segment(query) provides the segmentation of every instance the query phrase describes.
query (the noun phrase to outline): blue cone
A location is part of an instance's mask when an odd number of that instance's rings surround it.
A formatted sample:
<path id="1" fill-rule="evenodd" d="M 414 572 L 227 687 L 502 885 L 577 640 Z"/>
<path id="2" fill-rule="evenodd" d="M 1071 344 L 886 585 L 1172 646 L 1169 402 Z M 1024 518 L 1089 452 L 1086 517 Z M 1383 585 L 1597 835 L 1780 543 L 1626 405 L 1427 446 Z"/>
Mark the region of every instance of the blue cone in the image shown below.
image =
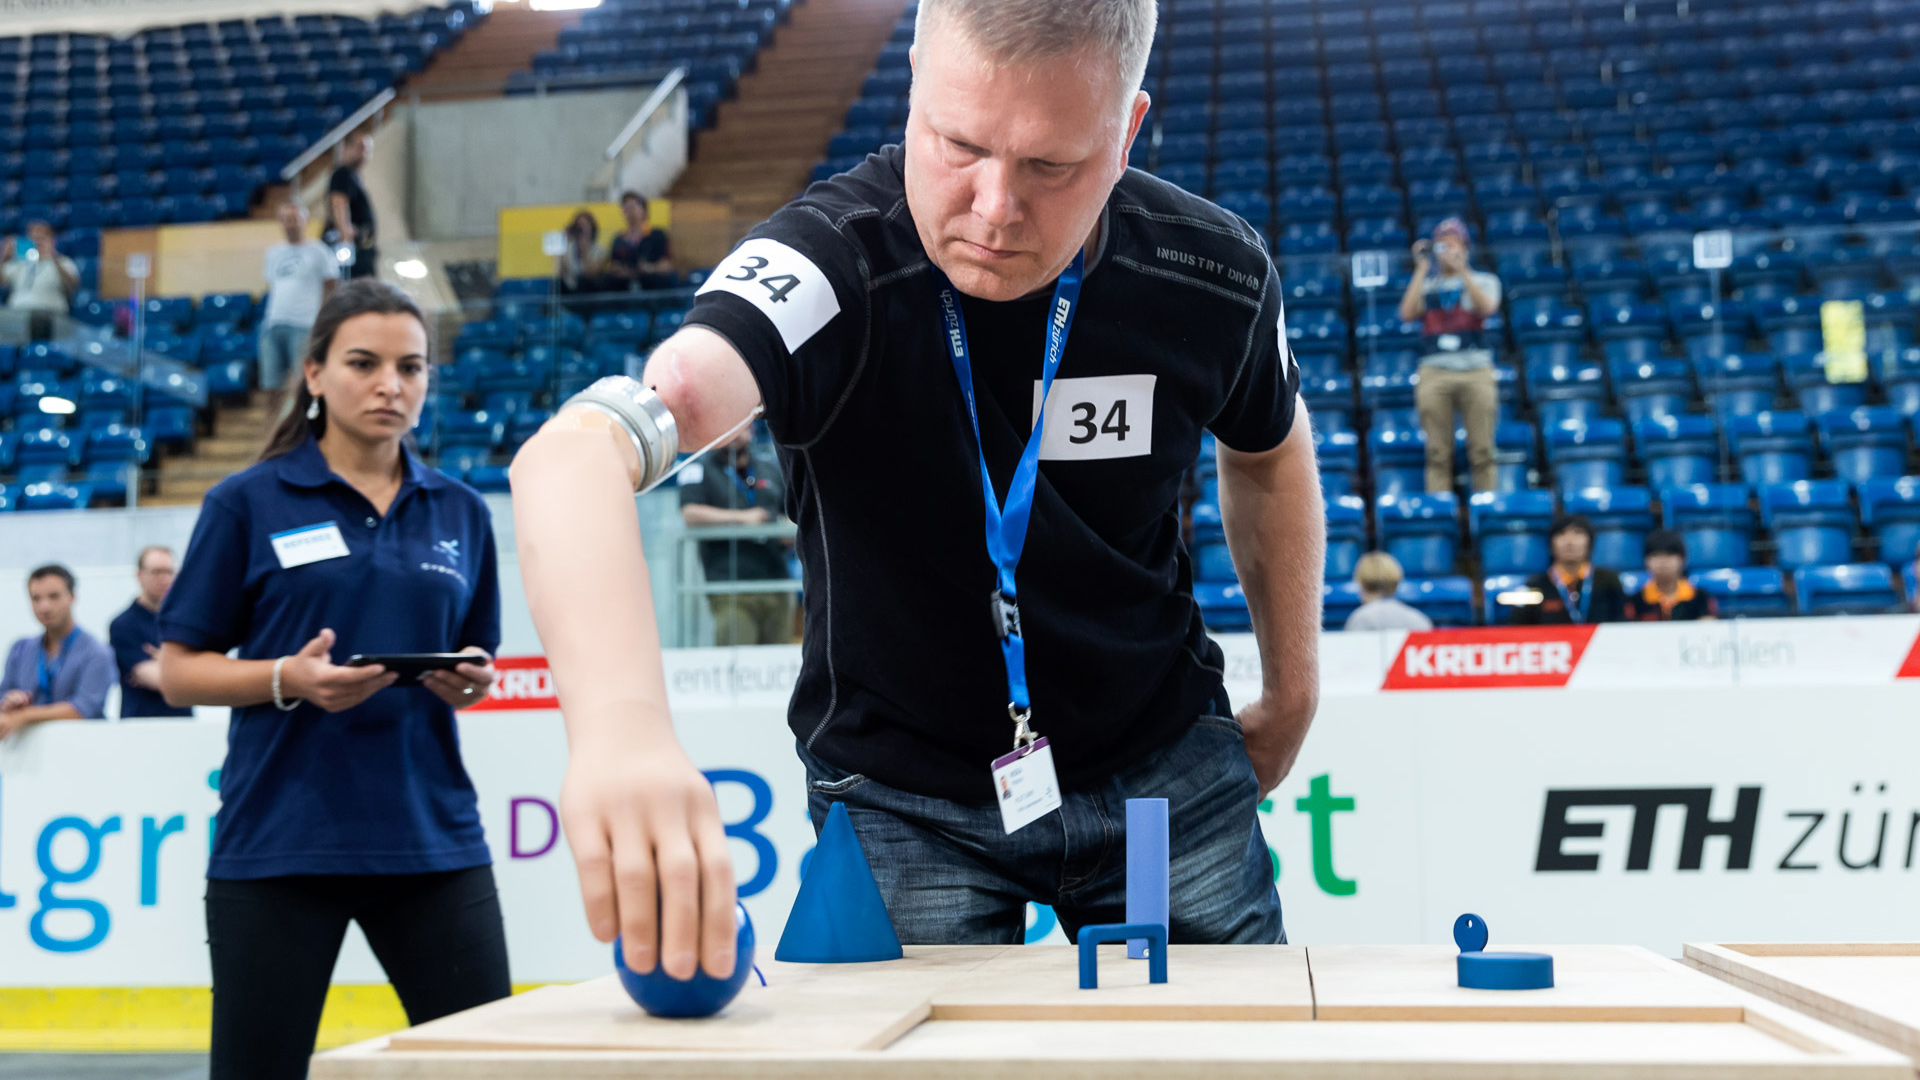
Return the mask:
<path id="1" fill-rule="evenodd" d="M 778 961 L 806 963 L 860 963 L 900 959 L 904 953 L 843 803 L 833 803 L 792 908 L 775 955 Z"/>

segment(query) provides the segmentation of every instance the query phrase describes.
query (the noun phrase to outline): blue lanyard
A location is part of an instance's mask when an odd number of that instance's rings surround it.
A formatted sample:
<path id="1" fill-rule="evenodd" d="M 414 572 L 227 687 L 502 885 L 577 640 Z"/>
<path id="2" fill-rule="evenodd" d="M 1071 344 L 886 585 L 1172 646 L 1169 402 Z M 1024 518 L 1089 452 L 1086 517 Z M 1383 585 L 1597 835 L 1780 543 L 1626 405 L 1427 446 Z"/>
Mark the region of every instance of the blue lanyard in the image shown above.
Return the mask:
<path id="1" fill-rule="evenodd" d="M 1560 595 L 1572 621 L 1577 624 L 1586 623 L 1593 592 L 1593 572 L 1590 568 L 1584 579 L 1579 606 L 1576 610 L 1571 594 L 1561 579 L 1557 569 L 1550 569 L 1549 575 Z"/>
<path id="2" fill-rule="evenodd" d="M 737 488 L 745 497 L 747 501 L 745 508 L 751 509 L 757 505 L 757 498 L 753 473 L 749 471 L 745 474 L 744 481 L 736 466 L 728 466 L 727 474 Z"/>
<path id="3" fill-rule="evenodd" d="M 1039 452 L 1045 429 L 1045 403 L 1062 357 L 1079 297 L 1084 271 L 1085 254 L 1083 249 L 1057 280 L 1047 322 L 1040 397 L 1033 429 L 1011 477 L 1004 508 L 997 500 L 981 441 L 975 388 L 964 321 L 957 291 L 937 266 L 933 271 L 952 361 L 974 431 L 980 458 L 987 551 L 997 570 L 997 589 L 991 598 L 1008 678 L 1011 711 L 1025 733 L 1025 714 L 1030 707 L 1025 664 L 1024 641 L 1018 612 L 1015 574 L 1026 540 L 1037 479 Z"/>
<path id="4" fill-rule="evenodd" d="M 58 661 L 50 664 L 43 644 L 36 654 L 36 670 L 37 690 L 35 704 L 51 704 L 53 700 L 53 684 L 70 655 L 71 648 L 79 632 L 79 627 L 74 627 L 62 642 Z"/>

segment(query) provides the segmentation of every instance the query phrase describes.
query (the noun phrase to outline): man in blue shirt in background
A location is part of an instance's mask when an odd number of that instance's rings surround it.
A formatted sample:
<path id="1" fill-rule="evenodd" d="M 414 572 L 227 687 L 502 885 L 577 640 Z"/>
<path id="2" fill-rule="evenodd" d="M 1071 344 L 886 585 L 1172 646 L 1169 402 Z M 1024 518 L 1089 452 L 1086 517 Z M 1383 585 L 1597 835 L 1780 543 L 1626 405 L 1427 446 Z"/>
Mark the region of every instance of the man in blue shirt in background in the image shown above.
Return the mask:
<path id="1" fill-rule="evenodd" d="M 0 739 L 5 739 L 35 723 L 52 720 L 104 719 L 105 697 L 115 678 L 114 661 L 106 646 L 76 626 L 71 615 L 75 592 L 73 574 L 63 566 L 51 564 L 34 569 L 28 577 L 28 589 L 35 617 L 45 629 L 42 635 L 23 638 L 11 645 L 0 681 Z"/>
<path id="2" fill-rule="evenodd" d="M 158 611 L 176 576 L 173 551 L 165 546 L 153 545 L 143 548 L 136 560 L 136 577 L 141 590 L 131 605 L 110 623 L 109 638 L 119 675 L 122 692 L 119 713 L 121 719 L 140 718 L 191 717 L 193 708 L 168 705 L 160 692 Z"/>

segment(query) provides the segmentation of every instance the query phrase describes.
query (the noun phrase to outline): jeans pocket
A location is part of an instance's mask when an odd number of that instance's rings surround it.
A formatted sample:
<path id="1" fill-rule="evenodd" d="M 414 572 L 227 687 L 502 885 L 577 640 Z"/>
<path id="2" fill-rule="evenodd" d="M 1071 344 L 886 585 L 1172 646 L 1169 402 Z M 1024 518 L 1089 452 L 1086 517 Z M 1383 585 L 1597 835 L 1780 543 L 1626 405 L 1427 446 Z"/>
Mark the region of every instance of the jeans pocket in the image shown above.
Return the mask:
<path id="1" fill-rule="evenodd" d="M 831 796 L 842 795 L 868 782 L 868 777 L 862 774 L 850 774 L 841 779 L 829 780 L 809 776 L 808 787 L 809 793 L 814 793 Z"/>
<path id="2" fill-rule="evenodd" d="M 1196 726 L 1207 726 L 1227 730 L 1244 742 L 1245 736 L 1244 729 L 1237 719 L 1230 716 L 1219 716 L 1202 714 L 1195 719 Z"/>

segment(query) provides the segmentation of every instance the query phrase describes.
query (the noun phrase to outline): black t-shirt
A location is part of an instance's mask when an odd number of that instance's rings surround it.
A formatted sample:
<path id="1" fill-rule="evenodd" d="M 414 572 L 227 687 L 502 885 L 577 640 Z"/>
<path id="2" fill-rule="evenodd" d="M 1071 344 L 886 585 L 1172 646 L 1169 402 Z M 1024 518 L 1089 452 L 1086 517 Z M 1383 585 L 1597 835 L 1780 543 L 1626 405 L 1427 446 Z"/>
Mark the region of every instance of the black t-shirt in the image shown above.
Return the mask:
<path id="1" fill-rule="evenodd" d="M 913 793 L 977 803 L 992 802 L 989 763 L 1013 746 L 1006 676 L 988 605 L 996 574 L 985 547 L 979 451 L 945 343 L 933 273 L 905 203 L 902 149 L 890 146 L 776 213 L 715 269 L 685 321 L 723 334 L 745 358 L 759 386 L 784 467 L 807 585 L 803 664 L 789 712 L 794 733 L 825 761 Z M 1239 218 L 1144 173 L 1129 170 L 1111 195 L 1051 397 L 1031 525 L 1017 574 L 1035 731 L 1050 738 L 1064 787 L 1092 785 L 1181 737 L 1221 686 L 1221 651 L 1205 636 L 1176 505 L 1183 477 L 1198 455 L 1204 428 L 1238 451 L 1268 451 L 1290 432 L 1299 378 L 1285 343 L 1280 283 L 1260 238 Z M 1032 426 L 1050 296 L 1003 303 L 964 299 L 986 460 L 1000 499 Z"/>
<path id="2" fill-rule="evenodd" d="M 679 502 L 682 507 L 695 504 L 730 509 L 764 508 L 777 522 L 784 511 L 785 493 L 780 471 L 772 462 L 750 460 L 744 465 L 728 464 L 729 451 L 722 450 L 682 470 L 679 477 Z M 699 546 L 703 570 L 707 581 L 730 581 L 788 579 L 787 547 L 781 540 L 743 540 L 703 540 Z"/>
<path id="3" fill-rule="evenodd" d="M 1627 617 L 1624 589 L 1616 572 L 1600 567 L 1592 567 L 1587 575 L 1572 583 L 1566 592 L 1575 607 L 1584 607 L 1584 624 L 1591 624 L 1625 621 Z M 1538 604 L 1516 608 L 1514 622 L 1523 625 L 1571 625 L 1574 620 L 1550 570 L 1528 578 L 1528 589 L 1540 592 L 1544 599 Z M 1592 592 L 1590 600 L 1584 596 L 1590 588 Z"/>
<path id="4" fill-rule="evenodd" d="M 345 195 L 348 205 L 350 221 L 357 233 L 356 247 L 371 247 L 377 232 L 372 205 L 355 169 L 345 166 L 337 166 L 330 177 L 328 189 L 330 195 L 336 193 Z M 328 227 L 338 227 L 329 208 Z"/>
<path id="5" fill-rule="evenodd" d="M 653 228 L 637 242 L 631 241 L 623 231 L 611 241 L 609 256 L 610 261 L 636 271 L 643 265 L 657 262 L 667 258 L 669 244 L 667 232 Z"/>

